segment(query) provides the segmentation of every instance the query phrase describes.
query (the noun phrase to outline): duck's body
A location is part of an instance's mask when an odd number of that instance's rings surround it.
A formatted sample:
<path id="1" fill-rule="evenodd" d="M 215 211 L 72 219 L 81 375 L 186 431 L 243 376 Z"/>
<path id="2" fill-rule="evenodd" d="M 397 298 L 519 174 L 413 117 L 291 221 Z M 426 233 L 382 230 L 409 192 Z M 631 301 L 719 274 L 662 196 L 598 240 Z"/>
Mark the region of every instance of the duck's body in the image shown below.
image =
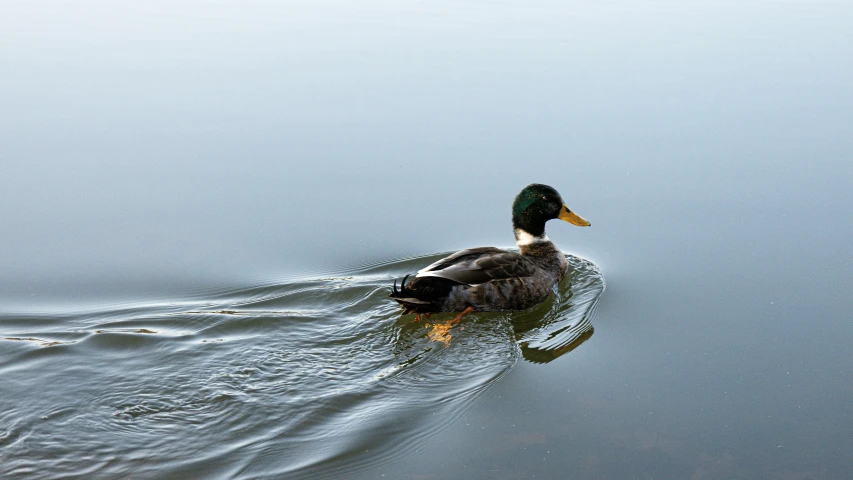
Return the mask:
<path id="1" fill-rule="evenodd" d="M 580 226 L 589 226 L 588 222 L 570 211 L 563 203 L 559 194 L 553 188 L 533 183 L 521 191 L 513 203 L 513 224 L 519 253 L 511 252 L 492 247 L 483 247 L 463 250 L 440 260 L 419 271 L 414 280 L 406 284 L 404 279 L 399 291 L 395 285 L 390 296 L 404 307 L 404 313 L 418 313 L 523 310 L 542 302 L 564 276 L 567 264 L 564 254 L 545 236 L 544 227 L 547 220 L 558 218 Z"/>

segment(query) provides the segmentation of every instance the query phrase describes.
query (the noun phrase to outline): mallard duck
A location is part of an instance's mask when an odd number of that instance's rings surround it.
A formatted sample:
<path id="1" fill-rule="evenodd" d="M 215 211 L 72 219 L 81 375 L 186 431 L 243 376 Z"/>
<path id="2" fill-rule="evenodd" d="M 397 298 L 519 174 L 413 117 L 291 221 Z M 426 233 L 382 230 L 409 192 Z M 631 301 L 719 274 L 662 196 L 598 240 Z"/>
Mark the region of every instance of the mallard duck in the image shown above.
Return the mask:
<path id="1" fill-rule="evenodd" d="M 415 279 L 406 284 L 408 276 L 404 277 L 399 290 L 395 280 L 390 296 L 404 307 L 403 314 L 416 313 L 419 321 L 420 315 L 440 312 L 459 312 L 456 322 L 466 314 L 476 311 L 524 310 L 542 302 L 565 274 L 567 265 L 566 257 L 550 240 L 545 233 L 545 225 L 548 220 L 559 219 L 578 226 L 590 226 L 590 223 L 570 210 L 564 203 L 559 193 L 552 187 L 540 184 L 530 184 L 515 197 L 512 207 L 512 222 L 519 253 L 512 252 L 492 247 L 481 247 L 462 250 L 438 261 L 417 272 Z"/>

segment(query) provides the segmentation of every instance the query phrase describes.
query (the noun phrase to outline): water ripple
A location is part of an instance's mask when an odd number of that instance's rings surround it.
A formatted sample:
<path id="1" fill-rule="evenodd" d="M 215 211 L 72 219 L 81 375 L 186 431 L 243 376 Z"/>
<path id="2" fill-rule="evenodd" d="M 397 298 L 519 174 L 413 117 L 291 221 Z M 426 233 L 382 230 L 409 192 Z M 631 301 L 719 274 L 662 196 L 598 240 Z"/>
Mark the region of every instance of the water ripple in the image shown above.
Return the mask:
<path id="1" fill-rule="evenodd" d="M 569 256 L 570 273 L 547 302 L 527 312 L 470 315 L 452 330 L 442 330 L 442 315 L 417 323 L 386 298 L 391 280 L 436 260 L 439 255 L 366 266 L 330 277 L 309 278 L 239 289 L 204 298 L 113 306 L 108 309 L 70 308 L 68 312 L 0 314 L 0 372 L 5 380 L 0 387 L 0 477 L 51 478 L 72 475 L 107 478 L 131 475 L 148 478 L 183 476 L 230 477 L 298 476 L 308 478 L 384 465 L 417 446 L 449 424 L 520 358 L 548 363 L 578 346 L 592 335 L 591 314 L 605 285 L 599 271 L 591 262 Z"/>

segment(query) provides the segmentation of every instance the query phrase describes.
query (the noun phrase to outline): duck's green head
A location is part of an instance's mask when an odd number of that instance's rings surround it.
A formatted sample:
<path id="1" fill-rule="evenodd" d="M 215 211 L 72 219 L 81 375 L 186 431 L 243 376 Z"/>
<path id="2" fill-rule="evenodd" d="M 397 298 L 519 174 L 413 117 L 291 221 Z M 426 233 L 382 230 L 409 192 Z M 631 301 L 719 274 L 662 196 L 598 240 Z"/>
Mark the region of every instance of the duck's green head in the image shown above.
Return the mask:
<path id="1" fill-rule="evenodd" d="M 590 223 L 570 210 L 564 203 L 559 193 L 552 187 L 540 184 L 531 184 L 524 188 L 514 199 L 512 213 L 513 226 L 516 231 L 521 230 L 535 237 L 542 237 L 545 233 L 545 223 L 552 219 L 559 219 L 578 226 L 590 226 Z"/>

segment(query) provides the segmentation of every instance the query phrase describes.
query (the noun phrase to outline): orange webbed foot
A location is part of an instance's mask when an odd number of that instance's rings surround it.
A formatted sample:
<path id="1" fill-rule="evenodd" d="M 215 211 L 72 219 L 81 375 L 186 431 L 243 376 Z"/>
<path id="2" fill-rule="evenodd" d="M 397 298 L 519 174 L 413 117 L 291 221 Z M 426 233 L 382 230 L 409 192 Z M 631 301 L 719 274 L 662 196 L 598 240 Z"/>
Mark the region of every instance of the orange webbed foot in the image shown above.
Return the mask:
<path id="1" fill-rule="evenodd" d="M 451 328 L 457 324 L 464 316 L 474 311 L 474 307 L 468 306 L 453 319 L 445 323 L 432 325 L 427 337 L 432 341 L 439 341 L 443 343 L 445 347 L 449 346 L 452 336 L 449 332 Z"/>
<path id="2" fill-rule="evenodd" d="M 451 325 L 454 325 L 462 320 L 462 318 L 466 315 L 474 312 L 474 308 L 472 306 L 468 306 L 461 312 L 451 321 Z"/>

